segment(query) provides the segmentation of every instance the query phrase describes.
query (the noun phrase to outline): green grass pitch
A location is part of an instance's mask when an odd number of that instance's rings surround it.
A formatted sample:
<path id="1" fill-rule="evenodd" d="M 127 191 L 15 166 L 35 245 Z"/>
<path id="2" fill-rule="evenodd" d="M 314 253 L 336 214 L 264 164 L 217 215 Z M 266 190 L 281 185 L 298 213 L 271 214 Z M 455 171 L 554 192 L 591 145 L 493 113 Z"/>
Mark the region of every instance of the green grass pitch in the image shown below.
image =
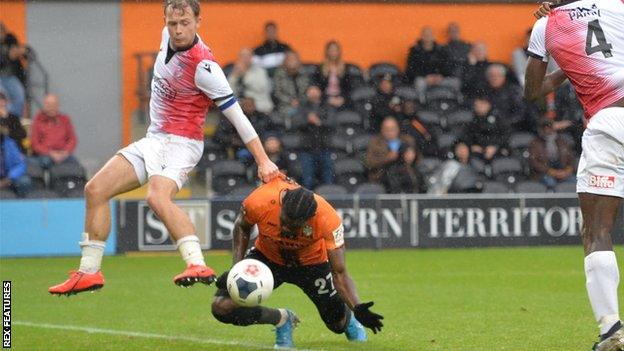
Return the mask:
<path id="1" fill-rule="evenodd" d="M 598 333 L 584 288 L 583 258 L 582 247 L 548 247 L 544 248 L 420 250 L 352 251 L 347 252 L 347 265 L 357 284 L 361 300 L 375 300 L 374 310 L 385 316 L 384 330 L 376 336 L 369 332 L 369 342 L 365 344 L 349 344 L 343 335 L 335 335 L 325 328 L 311 302 L 295 287 L 286 285 L 276 290 L 267 302 L 268 306 L 293 308 L 303 321 L 294 333 L 297 348 L 315 350 L 589 350 Z M 0 259 L 0 273 L 2 280 L 12 280 L 13 349 L 18 350 L 258 350 L 272 348 L 274 335 L 270 326 L 236 327 L 217 323 L 209 313 L 214 287 L 197 286 L 187 289 L 176 287 L 171 278 L 182 270 L 183 262 L 175 255 L 161 256 L 128 256 L 106 257 L 103 268 L 107 282 L 101 292 L 58 298 L 47 294 L 47 287 L 66 278 L 66 271 L 77 266 L 78 258 Z M 207 261 L 219 272 L 229 267 L 230 256 L 207 253 Z"/>

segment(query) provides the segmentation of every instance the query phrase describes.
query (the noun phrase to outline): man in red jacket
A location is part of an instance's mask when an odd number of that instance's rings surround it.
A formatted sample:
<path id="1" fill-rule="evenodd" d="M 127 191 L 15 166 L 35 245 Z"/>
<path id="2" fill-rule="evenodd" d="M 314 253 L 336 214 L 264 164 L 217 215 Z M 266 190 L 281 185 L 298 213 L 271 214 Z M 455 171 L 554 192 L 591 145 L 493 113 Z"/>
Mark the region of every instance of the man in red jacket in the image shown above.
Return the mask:
<path id="1" fill-rule="evenodd" d="M 32 148 L 40 163 L 43 168 L 49 168 L 53 165 L 65 162 L 78 162 L 72 155 L 76 147 L 77 141 L 73 126 L 69 117 L 59 112 L 59 100 L 57 96 L 50 94 L 45 97 L 43 104 L 43 108 L 35 117 L 31 127 L 31 138 Z"/>

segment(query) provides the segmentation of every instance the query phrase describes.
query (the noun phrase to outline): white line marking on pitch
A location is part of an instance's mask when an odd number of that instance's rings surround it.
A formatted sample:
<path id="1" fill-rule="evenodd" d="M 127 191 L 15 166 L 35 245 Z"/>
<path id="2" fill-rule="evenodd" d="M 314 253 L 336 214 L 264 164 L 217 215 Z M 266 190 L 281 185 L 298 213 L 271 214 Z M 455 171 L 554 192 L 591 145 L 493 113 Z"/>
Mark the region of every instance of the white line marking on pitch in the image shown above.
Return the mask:
<path id="1" fill-rule="evenodd" d="M 25 321 L 13 321 L 13 325 L 25 326 L 46 329 L 53 329 L 75 331 L 80 331 L 88 333 L 104 334 L 145 338 L 170 340 L 173 341 L 183 341 L 204 344 L 235 346 L 247 347 L 257 349 L 273 350 L 273 347 L 265 346 L 249 343 L 203 338 L 188 336 L 178 336 L 150 333 L 128 331 L 77 326 L 40 323 L 36 323 Z M 323 350 L 307 349 L 296 349 L 302 351 L 321 351 Z"/>

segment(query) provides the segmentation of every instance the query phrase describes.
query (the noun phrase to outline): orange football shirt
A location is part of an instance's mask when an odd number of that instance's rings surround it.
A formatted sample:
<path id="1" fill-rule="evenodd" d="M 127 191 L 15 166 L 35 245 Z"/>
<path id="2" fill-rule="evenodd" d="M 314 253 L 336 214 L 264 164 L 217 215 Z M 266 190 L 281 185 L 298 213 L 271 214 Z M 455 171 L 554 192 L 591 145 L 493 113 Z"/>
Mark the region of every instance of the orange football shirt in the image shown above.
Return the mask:
<path id="1" fill-rule="evenodd" d="M 318 204 L 316 214 L 307 221 L 303 227 L 297 232 L 295 238 L 286 238 L 281 235 L 280 212 L 282 207 L 281 200 L 281 192 L 299 187 L 296 182 L 280 177 L 258 187 L 243 201 L 244 221 L 258 226 L 259 234 L 254 246 L 270 260 L 277 264 L 284 265 L 314 265 L 328 261 L 327 251 L 340 247 L 344 244 L 344 232 L 341 220 L 333 207 L 321 196 L 313 194 Z"/>

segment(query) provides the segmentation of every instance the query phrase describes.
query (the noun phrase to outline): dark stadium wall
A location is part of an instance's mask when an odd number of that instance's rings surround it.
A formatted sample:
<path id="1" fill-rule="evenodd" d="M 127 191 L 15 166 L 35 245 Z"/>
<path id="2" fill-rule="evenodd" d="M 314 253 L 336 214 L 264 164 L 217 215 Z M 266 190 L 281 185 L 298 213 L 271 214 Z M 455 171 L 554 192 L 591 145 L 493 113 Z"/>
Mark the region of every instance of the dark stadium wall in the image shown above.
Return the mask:
<path id="1" fill-rule="evenodd" d="M 345 60 L 367 67 L 372 63 L 380 61 L 390 61 L 404 67 L 408 49 L 420 34 L 421 27 L 425 25 L 433 26 L 438 38 L 445 42 L 444 30 L 451 20 L 460 23 L 465 38 L 472 41 L 483 40 L 488 44 L 491 59 L 508 62 L 513 49 L 521 44 L 526 30 L 534 21 L 532 13 L 536 6 L 531 4 L 421 4 L 342 3 L 248 2 L 207 2 L 202 5 L 203 22 L 200 31 L 201 36 L 213 50 L 220 63 L 225 64 L 234 60 L 240 48 L 246 46 L 254 47 L 261 42 L 263 26 L 266 21 L 273 20 L 278 24 L 281 38 L 299 51 L 304 61 L 317 62 L 322 59 L 324 44 L 332 38 L 342 42 Z M 140 3 L 123 1 L 121 7 L 123 42 L 123 106 L 124 124 L 122 141 L 130 141 L 131 119 L 132 113 L 138 106 L 136 95 L 137 70 L 134 54 L 141 52 L 152 52 L 157 50 L 163 23 L 161 2 Z"/>
<path id="2" fill-rule="evenodd" d="M 115 153 L 121 143 L 121 95 L 120 7 L 118 3 L 110 2 L 76 2 L 72 1 L 38 2 L 28 2 L 26 18 L 28 43 L 36 49 L 39 59 L 50 75 L 50 90 L 60 96 L 61 109 L 72 117 L 78 138 L 77 155 L 88 170 L 93 171 Z"/>

